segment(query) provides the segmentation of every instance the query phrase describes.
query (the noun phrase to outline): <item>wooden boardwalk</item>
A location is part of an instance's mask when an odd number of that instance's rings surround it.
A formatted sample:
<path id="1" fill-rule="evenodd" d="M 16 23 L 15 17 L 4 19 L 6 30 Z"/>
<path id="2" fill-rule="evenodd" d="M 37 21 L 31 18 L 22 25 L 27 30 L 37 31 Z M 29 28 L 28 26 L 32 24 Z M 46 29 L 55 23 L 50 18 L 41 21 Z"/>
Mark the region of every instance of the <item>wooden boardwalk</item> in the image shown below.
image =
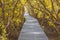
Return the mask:
<path id="1" fill-rule="evenodd" d="M 19 40 L 48 40 L 47 36 L 45 34 L 42 29 L 38 23 L 38 22 L 35 18 L 31 17 L 28 13 L 24 13 L 26 14 L 24 15 L 26 19 L 26 20 L 23 26 L 22 30 L 18 39 Z"/>

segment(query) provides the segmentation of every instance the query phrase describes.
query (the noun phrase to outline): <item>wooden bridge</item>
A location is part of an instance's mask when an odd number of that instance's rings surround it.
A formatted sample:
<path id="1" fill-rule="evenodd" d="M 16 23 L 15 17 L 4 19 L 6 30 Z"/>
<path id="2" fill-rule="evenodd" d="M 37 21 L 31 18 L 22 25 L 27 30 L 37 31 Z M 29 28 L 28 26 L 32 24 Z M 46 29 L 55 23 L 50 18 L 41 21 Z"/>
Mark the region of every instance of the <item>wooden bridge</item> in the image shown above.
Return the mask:
<path id="1" fill-rule="evenodd" d="M 36 19 L 32 17 L 27 13 L 24 14 L 26 15 L 24 15 L 26 19 L 26 20 L 23 26 L 22 30 L 18 39 L 19 40 L 48 40 L 47 36 L 45 34 L 39 24 L 37 20 L 38 19 Z"/>

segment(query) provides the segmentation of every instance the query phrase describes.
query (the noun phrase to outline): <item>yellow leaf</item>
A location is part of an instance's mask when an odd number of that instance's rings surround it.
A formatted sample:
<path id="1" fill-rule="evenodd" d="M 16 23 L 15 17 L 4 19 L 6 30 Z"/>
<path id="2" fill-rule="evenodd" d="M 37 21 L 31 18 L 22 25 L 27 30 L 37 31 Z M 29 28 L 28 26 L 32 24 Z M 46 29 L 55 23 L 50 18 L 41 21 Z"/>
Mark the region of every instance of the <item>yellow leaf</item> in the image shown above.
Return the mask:
<path id="1" fill-rule="evenodd" d="M 20 22 L 22 21 L 18 19 L 15 21 Z"/>
<path id="2" fill-rule="evenodd" d="M 9 1 L 12 2 L 12 0 Z"/>
<path id="3" fill-rule="evenodd" d="M 49 19 L 50 16 L 47 16 L 46 14 L 45 18 L 48 19 Z"/>
<path id="4" fill-rule="evenodd" d="M 59 5 L 58 7 L 56 2 L 54 2 L 54 9 L 56 12 L 59 8 Z"/>
<path id="5" fill-rule="evenodd" d="M 55 27 L 55 24 L 53 22 L 49 21 L 48 22 L 49 26 L 51 26 Z"/>
<path id="6" fill-rule="evenodd" d="M 58 18 L 60 18 L 60 12 L 58 15 Z"/>
<path id="7" fill-rule="evenodd" d="M 47 8 L 50 10 L 52 9 L 51 0 L 44 0 L 46 7 Z"/>
<path id="8" fill-rule="evenodd" d="M 4 13 L 6 14 L 4 15 L 8 17 L 9 14 L 8 13 Z"/>
<path id="9" fill-rule="evenodd" d="M 23 4 L 23 6 L 26 2 L 26 0 L 21 0 L 21 4 Z"/>
<path id="10" fill-rule="evenodd" d="M 17 4 L 17 7 L 20 7 L 21 5 L 22 4 Z"/>
<path id="11" fill-rule="evenodd" d="M 42 12 L 39 12 L 37 16 L 37 18 L 42 18 L 43 15 Z"/>
<path id="12" fill-rule="evenodd" d="M 16 9 L 14 12 L 17 13 Z"/>

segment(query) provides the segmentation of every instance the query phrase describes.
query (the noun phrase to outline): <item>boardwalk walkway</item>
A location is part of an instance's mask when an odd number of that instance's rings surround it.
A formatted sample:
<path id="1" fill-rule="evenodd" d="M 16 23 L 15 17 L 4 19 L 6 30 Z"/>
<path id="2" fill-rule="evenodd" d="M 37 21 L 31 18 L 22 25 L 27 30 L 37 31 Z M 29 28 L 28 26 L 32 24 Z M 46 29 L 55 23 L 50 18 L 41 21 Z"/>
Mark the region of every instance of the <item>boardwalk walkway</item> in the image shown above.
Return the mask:
<path id="1" fill-rule="evenodd" d="M 26 20 L 23 26 L 22 30 L 18 39 L 19 40 L 48 40 L 47 37 L 43 31 L 38 23 L 38 22 L 35 18 L 31 17 L 28 13 L 24 13 L 26 14 L 24 15 L 26 19 Z"/>

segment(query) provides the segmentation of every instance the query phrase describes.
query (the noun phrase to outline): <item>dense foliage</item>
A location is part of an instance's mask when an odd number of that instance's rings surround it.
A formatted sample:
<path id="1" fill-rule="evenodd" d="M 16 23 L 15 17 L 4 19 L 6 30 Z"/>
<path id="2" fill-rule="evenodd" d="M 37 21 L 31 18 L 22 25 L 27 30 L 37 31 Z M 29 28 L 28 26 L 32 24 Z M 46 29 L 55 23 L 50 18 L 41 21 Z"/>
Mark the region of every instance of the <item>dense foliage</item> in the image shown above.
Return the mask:
<path id="1" fill-rule="evenodd" d="M 19 33 L 21 29 L 24 22 L 24 18 L 23 13 L 24 15 L 24 10 L 23 6 L 24 6 L 21 2 L 20 0 L 0 0 L 0 40 L 17 40 L 19 35 Z"/>

